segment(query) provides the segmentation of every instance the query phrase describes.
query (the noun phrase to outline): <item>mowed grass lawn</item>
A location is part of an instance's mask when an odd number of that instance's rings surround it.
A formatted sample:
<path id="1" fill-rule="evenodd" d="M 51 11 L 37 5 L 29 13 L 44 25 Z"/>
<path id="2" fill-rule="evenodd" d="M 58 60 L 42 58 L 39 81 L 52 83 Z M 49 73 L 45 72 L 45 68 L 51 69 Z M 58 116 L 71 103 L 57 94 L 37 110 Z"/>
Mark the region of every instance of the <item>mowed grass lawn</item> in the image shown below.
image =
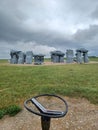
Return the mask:
<path id="1" fill-rule="evenodd" d="M 5 108 L 9 106 L 14 104 L 19 105 L 23 105 L 24 101 L 28 98 L 29 98 L 37 94 L 48 93 L 67 96 L 72 97 L 79 97 L 88 99 L 89 101 L 93 103 L 98 104 L 98 64 L 75 64 L 55 65 L 44 66 L 42 65 L 36 66 L 27 66 L 21 65 L 23 66 L 15 65 L 7 65 L 1 64 L 0 67 L 0 109 Z"/>

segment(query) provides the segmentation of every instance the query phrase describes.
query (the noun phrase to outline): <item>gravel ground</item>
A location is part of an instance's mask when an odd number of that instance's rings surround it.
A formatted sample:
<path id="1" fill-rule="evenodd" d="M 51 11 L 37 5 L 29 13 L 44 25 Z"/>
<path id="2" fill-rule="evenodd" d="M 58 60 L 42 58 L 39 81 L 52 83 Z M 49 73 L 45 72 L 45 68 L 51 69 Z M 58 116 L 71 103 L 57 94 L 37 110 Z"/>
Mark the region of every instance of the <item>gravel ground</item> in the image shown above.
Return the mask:
<path id="1" fill-rule="evenodd" d="M 68 107 L 68 112 L 66 116 L 62 118 L 51 119 L 51 125 L 50 130 L 98 130 L 98 106 L 93 104 L 91 104 L 85 99 L 76 99 L 74 98 L 62 97 L 65 98 L 68 104 L 69 108 Z M 41 128 L 40 117 L 30 113 L 24 107 L 23 110 L 14 117 L 5 116 L 4 118 L 0 120 L 0 130 L 41 130 Z"/>

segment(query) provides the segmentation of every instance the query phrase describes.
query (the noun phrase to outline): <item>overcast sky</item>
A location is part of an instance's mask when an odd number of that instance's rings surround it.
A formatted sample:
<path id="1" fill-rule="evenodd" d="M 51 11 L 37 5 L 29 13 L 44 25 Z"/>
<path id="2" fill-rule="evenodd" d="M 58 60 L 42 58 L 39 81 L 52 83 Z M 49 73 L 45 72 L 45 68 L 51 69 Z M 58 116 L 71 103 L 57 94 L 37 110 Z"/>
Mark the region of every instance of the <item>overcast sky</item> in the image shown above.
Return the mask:
<path id="1" fill-rule="evenodd" d="M 23 51 L 25 52 L 30 50 L 37 54 L 41 53 L 46 55 L 47 57 L 51 51 L 55 50 L 59 50 L 65 53 L 67 49 L 73 49 L 75 54 L 75 50 L 79 48 L 84 48 L 89 50 L 89 55 L 94 55 L 98 56 L 98 0 L 45 0 L 0 0 L 0 58 L 10 58 L 10 51 L 11 49 Z"/>

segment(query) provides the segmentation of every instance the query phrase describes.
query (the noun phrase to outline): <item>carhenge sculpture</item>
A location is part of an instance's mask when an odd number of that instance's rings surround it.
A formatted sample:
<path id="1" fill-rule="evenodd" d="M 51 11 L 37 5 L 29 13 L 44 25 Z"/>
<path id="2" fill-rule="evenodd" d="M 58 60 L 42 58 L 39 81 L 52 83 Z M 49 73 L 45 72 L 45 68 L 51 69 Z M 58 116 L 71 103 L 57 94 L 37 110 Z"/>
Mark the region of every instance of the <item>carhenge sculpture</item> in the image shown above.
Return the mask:
<path id="1" fill-rule="evenodd" d="M 65 54 L 63 52 L 59 51 L 52 51 L 51 54 L 51 62 L 55 63 L 59 63 L 64 62 L 64 56 Z"/>
<path id="2" fill-rule="evenodd" d="M 69 49 L 66 51 L 66 63 L 73 63 L 74 61 L 74 55 L 73 50 Z"/>
<path id="3" fill-rule="evenodd" d="M 11 50 L 10 53 L 11 58 L 10 61 L 11 64 L 24 64 L 24 63 L 28 64 L 32 64 L 33 54 L 33 52 L 31 51 L 27 51 L 26 54 L 24 52 L 15 50 Z"/>
<path id="4" fill-rule="evenodd" d="M 76 52 L 76 62 L 79 63 L 84 63 L 82 62 L 87 63 L 89 62 L 88 54 L 88 50 L 84 49 L 86 48 L 80 48 L 82 49 L 77 49 Z"/>
<path id="5" fill-rule="evenodd" d="M 35 54 L 34 56 L 33 54 L 34 60 L 34 64 L 36 65 L 40 65 L 44 63 L 44 56 L 46 55 L 40 54 Z"/>

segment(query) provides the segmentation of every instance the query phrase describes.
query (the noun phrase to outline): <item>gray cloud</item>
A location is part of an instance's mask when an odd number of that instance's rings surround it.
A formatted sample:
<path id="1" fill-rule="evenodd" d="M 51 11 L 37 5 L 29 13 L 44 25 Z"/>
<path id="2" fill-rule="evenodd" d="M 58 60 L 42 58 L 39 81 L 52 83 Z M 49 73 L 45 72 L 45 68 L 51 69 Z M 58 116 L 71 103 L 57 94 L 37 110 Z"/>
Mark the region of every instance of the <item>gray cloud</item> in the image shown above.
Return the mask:
<path id="1" fill-rule="evenodd" d="M 93 19 L 97 19 L 98 21 L 98 4 L 91 14 L 91 16 Z"/>
<path id="2" fill-rule="evenodd" d="M 77 31 L 73 36 L 73 41 L 75 41 L 79 43 L 79 46 L 85 47 L 89 50 L 89 54 L 92 55 L 98 55 L 98 41 L 97 43 L 98 39 L 98 25 L 90 25 L 89 28 L 88 28 L 81 30 L 80 29 L 78 30 Z"/>
<path id="3" fill-rule="evenodd" d="M 75 40 L 82 41 L 80 42 L 84 42 L 87 41 L 85 42 L 89 41 L 87 42 L 92 41 L 97 37 L 98 37 L 98 25 L 90 25 L 89 28 L 81 30 L 80 29 L 78 30 L 77 31 L 74 35 Z"/>
<path id="4" fill-rule="evenodd" d="M 91 55 L 98 55 L 98 52 L 96 48 L 98 48 L 98 43 L 97 45 L 98 37 L 98 15 L 97 17 L 98 8 L 97 10 L 98 4 L 98 0 L 84 0 L 81 2 L 78 0 L 66 0 L 54 0 L 50 1 L 46 0 L 14 0 L 0 0 L 0 58 L 2 58 L 9 57 L 9 53 L 10 49 L 17 49 L 26 51 L 27 50 L 31 48 L 35 53 L 39 52 L 44 53 L 49 56 L 49 51 L 51 51 L 56 49 L 61 50 L 65 52 L 67 48 L 76 50 L 75 49 L 82 47 L 89 49 Z"/>

